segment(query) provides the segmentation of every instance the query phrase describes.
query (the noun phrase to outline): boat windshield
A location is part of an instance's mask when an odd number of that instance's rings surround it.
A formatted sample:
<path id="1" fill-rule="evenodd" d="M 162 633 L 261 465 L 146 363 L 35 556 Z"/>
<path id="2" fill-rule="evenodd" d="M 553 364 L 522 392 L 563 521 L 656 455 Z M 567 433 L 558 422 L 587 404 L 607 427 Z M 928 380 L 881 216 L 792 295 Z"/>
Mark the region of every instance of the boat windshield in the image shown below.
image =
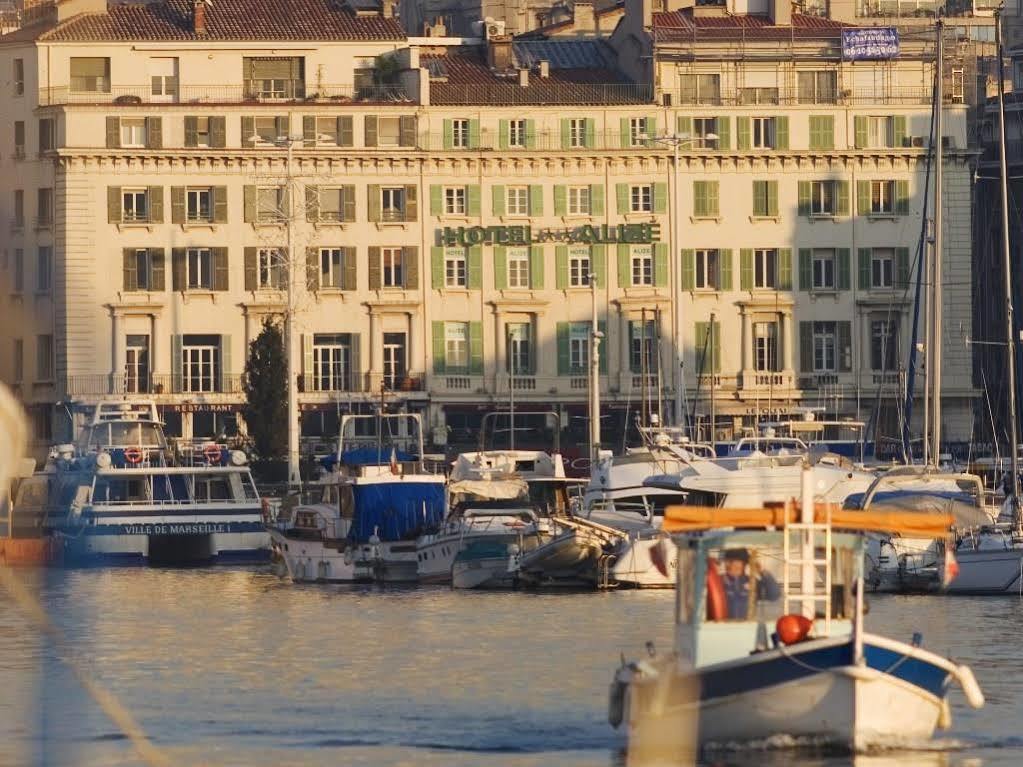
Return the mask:
<path id="1" fill-rule="evenodd" d="M 137 445 L 142 447 L 164 449 L 167 444 L 161 427 L 158 423 L 137 421 L 112 421 L 92 425 L 84 430 L 80 443 L 80 452 L 88 452 L 110 447 Z"/>

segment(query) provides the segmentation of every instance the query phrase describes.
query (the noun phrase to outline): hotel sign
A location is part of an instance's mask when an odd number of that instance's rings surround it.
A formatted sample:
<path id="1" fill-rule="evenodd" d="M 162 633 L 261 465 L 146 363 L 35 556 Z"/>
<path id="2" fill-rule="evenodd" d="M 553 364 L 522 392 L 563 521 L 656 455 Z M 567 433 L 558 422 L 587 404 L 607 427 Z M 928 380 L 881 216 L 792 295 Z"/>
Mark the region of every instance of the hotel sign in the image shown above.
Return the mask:
<path id="1" fill-rule="evenodd" d="M 848 29 L 842 30 L 842 58 L 847 61 L 868 60 L 883 60 L 897 57 L 899 53 L 899 40 L 897 28 L 892 27 L 871 27 L 873 28 Z"/>
<path id="2" fill-rule="evenodd" d="M 642 224 L 592 225 L 559 228 L 547 227 L 534 228 L 530 225 L 453 227 L 444 227 L 441 233 L 442 245 L 455 247 L 460 246 L 495 245 L 521 246 L 553 242 L 558 243 L 591 245 L 598 244 L 650 244 L 656 242 L 660 237 L 659 225 L 655 223 L 640 223 Z"/>

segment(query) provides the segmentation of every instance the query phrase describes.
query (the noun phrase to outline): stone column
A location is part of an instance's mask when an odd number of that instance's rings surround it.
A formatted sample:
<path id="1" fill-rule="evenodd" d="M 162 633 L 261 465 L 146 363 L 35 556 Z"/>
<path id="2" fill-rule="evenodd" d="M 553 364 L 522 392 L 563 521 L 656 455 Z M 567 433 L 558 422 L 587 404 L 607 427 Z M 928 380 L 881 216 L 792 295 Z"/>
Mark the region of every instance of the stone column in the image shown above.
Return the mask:
<path id="1" fill-rule="evenodd" d="M 109 393 L 117 393 L 121 391 L 125 369 L 125 341 L 122 318 L 118 313 L 116 309 L 112 309 L 112 343 L 111 382 Z"/>
<path id="2" fill-rule="evenodd" d="M 743 375 L 747 374 L 752 368 L 752 347 L 753 343 L 752 328 L 752 319 L 749 311 L 749 307 L 742 307 L 742 336 L 741 340 L 742 346 L 742 371 Z"/>
<path id="3" fill-rule="evenodd" d="M 415 320 L 416 314 L 415 310 L 410 310 L 407 314 L 407 343 L 406 347 L 407 363 L 409 373 L 420 372 L 418 353 L 418 340 L 416 334 L 416 324 Z"/>
<path id="4" fill-rule="evenodd" d="M 792 362 L 792 317 L 783 311 L 779 315 L 779 334 L 781 346 L 782 358 L 782 371 L 789 372 L 793 371 Z"/>
<path id="5" fill-rule="evenodd" d="M 628 310 L 621 304 L 619 304 L 619 383 L 620 391 L 624 392 L 628 389 L 625 385 L 626 377 L 631 375 L 629 363 L 630 359 L 629 350 L 629 323 Z"/>
<path id="6" fill-rule="evenodd" d="M 495 331 L 495 348 L 496 352 L 494 362 L 494 389 L 497 390 L 502 379 L 502 375 L 507 369 L 507 340 L 504 319 L 504 312 L 496 306 L 494 311 Z"/>
<path id="7" fill-rule="evenodd" d="M 380 315 L 371 308 L 369 318 L 370 322 L 369 339 L 369 352 L 370 370 L 369 383 L 370 391 L 378 391 L 383 369 L 383 356 Z"/>

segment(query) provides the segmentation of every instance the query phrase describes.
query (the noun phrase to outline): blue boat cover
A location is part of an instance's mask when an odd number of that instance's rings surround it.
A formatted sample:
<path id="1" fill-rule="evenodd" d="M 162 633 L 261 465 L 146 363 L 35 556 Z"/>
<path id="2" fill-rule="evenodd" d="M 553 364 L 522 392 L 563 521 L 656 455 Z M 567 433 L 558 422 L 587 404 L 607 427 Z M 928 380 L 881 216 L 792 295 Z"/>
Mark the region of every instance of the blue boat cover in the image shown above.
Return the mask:
<path id="1" fill-rule="evenodd" d="M 440 482 L 403 481 L 397 478 L 392 482 L 353 485 L 354 517 L 348 538 L 352 543 L 366 543 L 375 532 L 381 541 L 413 540 L 423 533 L 436 529 L 445 518 L 445 485 Z"/>
<path id="2" fill-rule="evenodd" d="M 383 448 L 379 450 L 375 447 L 364 447 L 362 448 L 355 448 L 344 452 L 341 457 L 342 463 L 349 466 L 386 465 L 390 463 L 392 453 L 389 447 Z M 324 457 L 320 461 L 321 466 L 328 471 L 332 471 L 337 463 L 337 456 L 333 454 Z M 400 463 L 417 461 L 417 457 L 404 451 L 394 450 L 395 458 Z"/>

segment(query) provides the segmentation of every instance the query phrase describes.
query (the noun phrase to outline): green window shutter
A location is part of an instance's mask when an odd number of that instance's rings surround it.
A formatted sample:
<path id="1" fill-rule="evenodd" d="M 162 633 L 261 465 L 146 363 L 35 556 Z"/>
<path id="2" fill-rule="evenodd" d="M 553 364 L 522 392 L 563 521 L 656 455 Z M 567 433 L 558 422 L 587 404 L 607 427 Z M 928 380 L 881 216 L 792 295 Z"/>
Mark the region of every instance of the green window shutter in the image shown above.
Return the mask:
<path id="1" fill-rule="evenodd" d="M 430 211 L 432 216 L 439 216 L 443 214 L 443 189 L 441 185 L 430 185 Z"/>
<path id="2" fill-rule="evenodd" d="M 186 221 L 186 191 L 185 187 L 180 187 L 172 186 L 170 195 L 171 201 L 171 224 L 184 224 Z"/>
<path id="3" fill-rule="evenodd" d="M 481 214 L 481 186 L 478 184 L 470 184 L 466 186 L 467 215 L 471 217 L 479 217 Z"/>
<path id="4" fill-rule="evenodd" d="M 871 196 L 870 181 L 856 180 L 857 215 L 862 216 L 868 216 L 871 211 Z"/>
<path id="5" fill-rule="evenodd" d="M 736 117 L 737 148 L 740 150 L 747 150 L 751 149 L 751 121 L 749 117 Z"/>
<path id="6" fill-rule="evenodd" d="M 753 198 L 753 215 L 756 217 L 764 217 L 768 215 L 767 211 L 768 207 L 767 200 L 767 182 L 762 180 L 752 180 Z"/>
<path id="7" fill-rule="evenodd" d="M 666 213 L 667 207 L 667 184 L 664 182 L 655 182 L 653 185 L 653 203 L 654 213 L 658 214 L 662 214 Z"/>
<path id="8" fill-rule="evenodd" d="M 800 180 L 797 185 L 797 206 L 799 216 L 809 216 L 811 213 L 811 182 Z"/>
<path id="9" fill-rule="evenodd" d="M 595 137 L 595 119 L 591 118 L 586 118 L 584 124 L 584 139 L 585 147 L 591 149 L 595 148 L 596 144 Z"/>
<path id="10" fill-rule="evenodd" d="M 800 331 L 800 371 L 804 373 L 812 373 L 814 368 L 813 359 L 813 323 L 809 321 L 800 321 L 799 325 Z"/>
<path id="11" fill-rule="evenodd" d="M 506 247 L 499 245 L 493 246 L 494 270 L 494 286 L 495 290 L 503 290 L 507 288 L 507 266 Z"/>
<path id="12" fill-rule="evenodd" d="M 453 127 L 453 121 L 450 119 L 443 119 L 443 147 L 446 151 L 452 149 L 454 144 Z"/>
<path id="13" fill-rule="evenodd" d="M 767 185 L 767 215 L 771 217 L 777 217 L 779 214 L 778 189 L 778 182 L 775 180 L 766 181 Z"/>
<path id="14" fill-rule="evenodd" d="M 244 115 L 241 119 L 241 144 L 243 148 L 254 147 L 255 143 L 254 138 L 255 136 L 254 117 Z"/>
<path id="15" fill-rule="evenodd" d="M 379 222 L 381 217 L 381 198 L 380 185 L 375 184 L 367 185 L 367 217 L 370 222 Z"/>
<path id="16" fill-rule="evenodd" d="M 501 119 L 503 120 L 499 120 L 498 139 L 498 147 L 502 150 L 507 150 L 509 147 L 509 129 L 508 120 Z"/>
<path id="17" fill-rule="evenodd" d="M 122 219 L 122 208 L 121 187 L 108 187 L 107 201 L 108 205 L 108 223 L 120 223 Z"/>
<path id="18" fill-rule="evenodd" d="M 431 249 L 431 273 L 432 287 L 435 289 L 443 289 L 445 285 L 444 248 L 439 246 L 433 246 Z"/>
<path id="19" fill-rule="evenodd" d="M 871 285 L 871 260 L 872 253 L 870 248 L 859 248 L 857 251 L 858 279 L 858 289 L 861 291 L 866 291 L 870 289 Z"/>
<path id="20" fill-rule="evenodd" d="M 342 285 L 342 290 L 353 291 L 357 289 L 357 257 L 356 248 L 349 246 L 342 249 L 343 268 Z"/>
<path id="21" fill-rule="evenodd" d="M 404 222 L 414 222 L 418 220 L 418 196 L 417 198 L 418 188 L 416 185 L 404 185 L 404 191 L 405 203 Z"/>
<path id="22" fill-rule="evenodd" d="M 777 266 L 778 270 L 776 285 L 778 290 L 792 290 L 792 252 L 790 248 L 780 248 L 778 252 Z"/>
<path id="23" fill-rule="evenodd" d="M 538 217 L 543 215 L 543 185 L 529 185 L 529 207 L 531 216 Z"/>
<path id="24" fill-rule="evenodd" d="M 186 250 L 183 248 L 171 248 L 172 259 L 171 263 L 172 279 L 172 290 L 177 291 L 184 291 L 186 288 Z"/>
<path id="25" fill-rule="evenodd" d="M 601 244 L 591 246 L 590 251 L 591 267 L 595 280 L 596 286 L 602 288 L 607 286 L 607 263 L 606 246 Z"/>
<path id="26" fill-rule="evenodd" d="M 567 322 L 557 322 L 556 327 L 557 361 L 558 375 L 568 375 L 572 373 L 570 361 L 570 331 L 571 325 Z"/>
<path id="27" fill-rule="evenodd" d="M 163 186 L 148 187 L 147 192 L 150 207 L 149 216 L 150 223 L 163 223 L 164 216 L 163 211 Z"/>
<path id="28" fill-rule="evenodd" d="M 337 117 L 337 123 L 338 145 L 342 147 L 352 147 L 354 144 L 354 123 L 352 115 L 346 115 Z"/>
<path id="29" fill-rule="evenodd" d="M 303 146 L 308 147 L 316 147 L 316 137 L 317 133 L 316 126 L 316 117 L 311 115 L 305 115 L 302 117 L 303 135 Z"/>
<path id="30" fill-rule="evenodd" d="M 561 146 L 562 150 L 567 150 L 571 148 L 571 141 L 570 118 L 563 118 L 560 120 L 561 140 Z"/>
<path id="31" fill-rule="evenodd" d="M 502 185 L 494 185 L 492 188 L 492 199 L 493 215 L 497 217 L 505 215 L 505 187 Z"/>
<path id="32" fill-rule="evenodd" d="M 480 127 L 478 119 L 469 119 L 469 134 L 468 138 L 469 142 L 469 148 L 476 149 L 480 147 Z"/>
<path id="33" fill-rule="evenodd" d="M 415 115 L 402 115 L 399 119 L 399 146 L 409 148 L 415 147 L 417 143 L 417 119 Z"/>
<path id="34" fill-rule="evenodd" d="M 715 180 L 706 182 L 707 186 L 707 203 L 709 216 L 716 217 L 720 215 L 719 200 L 719 182 Z"/>
<path id="35" fill-rule="evenodd" d="M 106 119 L 106 129 L 105 133 L 106 143 L 106 148 L 120 148 L 120 121 L 119 117 L 109 115 Z"/>
<path id="36" fill-rule="evenodd" d="M 719 150 L 731 150 L 731 119 L 728 117 L 718 117 L 716 120 L 716 132 L 719 136 L 718 143 Z"/>
<path id="37" fill-rule="evenodd" d="M 342 221 L 350 223 L 356 221 L 356 194 L 354 185 L 344 185 L 341 187 L 342 199 Z"/>
<path id="38" fill-rule="evenodd" d="M 898 247 L 896 250 L 896 287 L 900 289 L 905 289 L 909 285 L 910 272 L 909 249 L 906 247 Z"/>
<path id="39" fill-rule="evenodd" d="M 309 185 L 305 186 L 305 200 L 306 222 L 317 222 L 320 216 L 319 207 L 319 189 L 317 185 Z"/>
<path id="40" fill-rule="evenodd" d="M 184 121 L 185 147 L 190 148 L 197 147 L 198 143 L 198 118 L 195 116 L 185 116 Z"/>
<path id="41" fill-rule="evenodd" d="M 433 371 L 436 374 L 444 374 L 446 369 L 445 356 L 446 347 L 445 330 L 445 323 L 442 321 L 432 321 L 432 327 Z"/>
<path id="42" fill-rule="evenodd" d="M 896 115 L 892 117 L 893 125 L 893 141 L 894 147 L 900 148 L 906 146 L 907 130 L 907 120 L 905 115 Z"/>
<path id="43" fill-rule="evenodd" d="M 531 119 L 526 119 L 526 128 L 525 145 L 527 149 L 536 149 L 536 139 L 535 120 Z"/>
<path id="44" fill-rule="evenodd" d="M 209 117 L 210 146 L 213 148 L 226 148 L 226 116 Z"/>
<path id="45" fill-rule="evenodd" d="M 173 393 L 177 393 L 181 391 L 182 387 L 183 344 L 183 337 L 179 334 L 173 334 L 171 337 L 171 372 L 172 376 L 171 389 Z"/>
<path id="46" fill-rule="evenodd" d="M 254 223 L 257 217 L 256 208 L 256 187 L 253 185 L 245 185 L 243 188 L 243 220 L 247 223 Z"/>
<path id="47" fill-rule="evenodd" d="M 851 330 L 851 321 L 838 321 L 836 324 L 836 354 L 839 372 L 847 372 L 851 371 L 852 357 Z"/>
<path id="48" fill-rule="evenodd" d="M 711 336 L 711 344 L 713 363 L 713 371 L 716 375 L 721 372 L 721 351 L 722 343 L 720 325 L 722 324 L 718 321 L 710 322 Z"/>
<path id="49" fill-rule="evenodd" d="M 692 249 L 681 249 L 681 289 L 691 291 L 695 289 L 695 251 Z"/>
<path id="50" fill-rule="evenodd" d="M 381 262 L 381 248 L 378 246 L 369 246 L 367 250 L 368 258 L 368 286 L 370 290 L 376 290 L 380 289 L 382 285 Z"/>
<path id="51" fill-rule="evenodd" d="M 822 144 L 821 149 L 830 150 L 834 149 L 834 117 L 830 115 L 821 117 L 821 136 Z"/>
<path id="52" fill-rule="evenodd" d="M 809 148 L 812 150 L 821 149 L 821 134 L 820 130 L 819 117 L 812 114 L 809 118 Z"/>
<path id="53" fill-rule="evenodd" d="M 556 245 L 555 249 L 556 285 L 557 289 L 562 290 L 567 289 L 569 285 L 568 248 L 566 245 Z"/>
<path id="54" fill-rule="evenodd" d="M 151 278 L 151 283 L 150 290 L 154 292 L 161 292 L 165 290 L 165 277 L 164 248 L 150 248 L 148 251 L 150 260 Z"/>
<path id="55" fill-rule="evenodd" d="M 868 141 L 868 132 L 867 117 L 863 116 L 856 116 L 854 119 L 854 145 L 856 149 L 863 149 L 867 147 Z"/>
<path id="56" fill-rule="evenodd" d="M 836 207 L 837 215 L 846 216 L 850 214 L 850 190 L 848 181 L 836 181 Z"/>
<path id="57" fill-rule="evenodd" d="M 707 374 L 709 372 L 708 368 L 711 363 L 711 351 L 709 348 L 709 322 L 696 321 L 695 326 L 695 345 L 694 350 L 697 375 Z"/>
<path id="58" fill-rule="evenodd" d="M 669 278 L 668 271 L 668 245 L 665 243 L 654 243 L 654 283 L 656 287 L 668 287 Z"/>
<path id="59" fill-rule="evenodd" d="M 567 196 L 566 187 L 563 185 L 554 185 L 554 212 L 555 216 L 565 216 L 567 213 Z"/>
<path id="60" fill-rule="evenodd" d="M 740 249 L 740 289 L 744 291 L 749 291 L 753 290 L 754 282 L 754 254 L 752 249 L 746 248 Z"/>
<path id="61" fill-rule="evenodd" d="M 468 248 L 467 260 L 467 288 L 470 290 L 480 290 L 482 287 L 482 246 L 472 246 Z"/>
<path id="62" fill-rule="evenodd" d="M 405 246 L 402 250 L 402 254 L 404 270 L 404 288 L 413 290 L 418 289 L 419 283 L 419 246 Z"/>
<path id="63" fill-rule="evenodd" d="M 543 289 L 544 285 L 544 248 L 540 245 L 535 245 L 530 247 L 530 287 L 533 289 Z"/>
<path id="64" fill-rule="evenodd" d="M 211 249 L 214 263 L 214 291 L 227 291 L 229 288 L 229 273 L 228 248 L 224 247 L 216 247 Z"/>
<path id="65" fill-rule="evenodd" d="M 364 145 L 368 148 L 376 147 L 378 143 L 378 127 L 377 116 L 373 115 L 366 115 L 364 118 Z"/>
<path id="66" fill-rule="evenodd" d="M 721 249 L 719 252 L 719 283 L 721 290 L 726 291 L 732 290 L 733 254 L 733 249 Z"/>
<path id="67" fill-rule="evenodd" d="M 709 206 L 708 201 L 707 182 L 703 181 L 693 181 L 693 197 L 694 201 L 693 214 L 696 217 L 704 217 L 708 215 Z"/>
<path id="68" fill-rule="evenodd" d="M 808 292 L 812 290 L 812 250 L 808 248 L 800 248 L 798 252 L 799 258 L 799 290 Z"/>
<path id="69" fill-rule="evenodd" d="M 909 184 L 908 180 L 897 180 L 895 183 L 895 210 L 898 215 L 909 215 Z"/>
<path id="70" fill-rule="evenodd" d="M 601 184 L 590 185 L 589 191 L 590 193 L 590 214 L 593 216 L 602 216 L 605 214 L 604 195 L 604 186 Z"/>
<path id="71" fill-rule="evenodd" d="M 213 223 L 218 224 L 227 223 L 228 219 L 228 192 L 226 186 L 212 186 L 213 212 Z"/>
<path id="72" fill-rule="evenodd" d="M 306 246 L 306 287 L 308 291 L 313 292 L 319 288 L 320 269 L 319 248 L 312 246 Z M 255 249 L 244 248 L 244 269 L 246 290 L 253 290 L 255 285 Z M 254 287 L 249 287 L 250 283 Z M 253 251 L 250 256 L 250 250 Z"/>
<path id="73" fill-rule="evenodd" d="M 630 212 L 630 202 L 629 185 L 625 183 L 618 183 L 616 186 L 617 212 L 620 216 Z"/>
<path id="74" fill-rule="evenodd" d="M 469 373 L 472 375 L 482 375 L 484 370 L 483 341 L 483 322 L 469 322 L 469 339 L 470 361 Z"/>
<path id="75" fill-rule="evenodd" d="M 622 148 L 627 148 L 632 146 L 630 124 L 630 118 L 620 118 L 620 139 Z"/>
<path id="76" fill-rule="evenodd" d="M 837 251 L 838 258 L 837 281 L 838 290 L 849 290 L 851 285 L 850 264 L 851 251 L 847 248 L 839 248 Z"/>
<path id="77" fill-rule="evenodd" d="M 789 118 L 786 116 L 780 116 L 775 118 L 775 148 L 779 150 L 787 150 L 789 147 Z"/>
<path id="78" fill-rule="evenodd" d="M 679 116 L 676 121 L 677 133 L 681 136 L 692 137 L 692 118 L 687 116 Z"/>
<path id="79" fill-rule="evenodd" d="M 628 244 L 617 244 L 617 273 L 618 287 L 621 289 L 632 285 L 630 248 Z"/>
<path id="80" fill-rule="evenodd" d="M 646 117 L 646 124 L 645 122 L 646 134 L 650 140 L 658 136 L 657 121 L 657 117 L 652 115 Z M 648 142 L 647 145 L 652 145 L 652 142 Z"/>
<path id="81" fill-rule="evenodd" d="M 136 249 L 132 248 L 124 248 L 122 252 L 123 291 L 134 291 L 138 289 L 136 255 Z"/>

